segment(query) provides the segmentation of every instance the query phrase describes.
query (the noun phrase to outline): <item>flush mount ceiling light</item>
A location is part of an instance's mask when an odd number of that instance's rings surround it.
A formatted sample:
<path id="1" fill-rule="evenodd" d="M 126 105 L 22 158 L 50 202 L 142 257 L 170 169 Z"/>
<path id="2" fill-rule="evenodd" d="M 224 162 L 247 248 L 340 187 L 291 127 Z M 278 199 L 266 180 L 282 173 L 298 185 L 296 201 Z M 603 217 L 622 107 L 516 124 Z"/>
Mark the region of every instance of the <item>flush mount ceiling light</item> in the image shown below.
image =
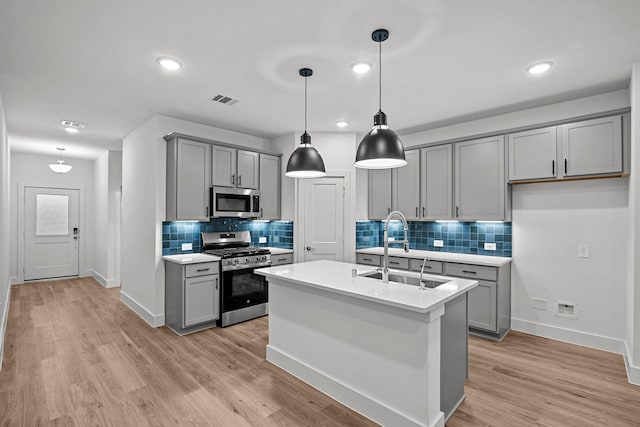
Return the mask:
<path id="1" fill-rule="evenodd" d="M 48 165 L 49 167 L 53 172 L 62 174 L 67 173 L 72 169 L 72 165 L 64 164 L 64 161 L 60 159 L 55 162 L 57 163 L 52 163 Z M 62 157 L 62 152 L 66 150 L 63 148 L 56 148 L 59 152 L 60 157 Z"/>
<path id="2" fill-rule="evenodd" d="M 301 136 L 301 143 L 291 155 L 288 161 L 287 167 L 286 176 L 296 178 L 314 178 L 321 177 L 326 175 L 323 159 L 315 148 L 311 146 L 311 137 L 307 132 L 307 78 L 311 76 L 314 72 L 309 68 L 303 68 L 299 70 L 300 76 L 304 77 L 305 85 L 305 128 L 304 132 Z"/>
<path id="3" fill-rule="evenodd" d="M 342 128 L 347 127 L 349 123 L 348 121 L 337 121 L 336 124 L 337 127 Z"/>
<path id="4" fill-rule="evenodd" d="M 178 60 L 174 58 L 166 57 L 159 57 L 158 59 L 157 57 L 157 62 L 165 69 L 172 71 L 174 71 L 178 70 L 182 67 L 182 63 Z"/>
<path id="5" fill-rule="evenodd" d="M 63 129 L 69 133 L 70 133 L 74 134 L 79 132 L 79 129 L 71 127 L 66 127 Z"/>
<path id="6" fill-rule="evenodd" d="M 527 68 L 527 72 L 534 75 L 541 74 L 547 71 L 552 67 L 553 63 L 550 61 L 545 61 L 547 62 L 543 62 L 535 64 Z"/>
<path id="7" fill-rule="evenodd" d="M 352 70 L 356 73 L 359 74 L 363 74 L 369 72 L 371 69 L 371 64 L 368 62 L 363 61 L 361 62 L 356 63 L 352 66 Z"/>
<path id="8" fill-rule="evenodd" d="M 385 29 L 378 29 L 373 32 L 371 36 L 373 41 L 379 43 L 379 110 L 374 116 L 374 126 L 363 138 L 358 147 L 354 165 L 359 168 L 374 169 L 386 169 L 399 167 L 407 164 L 405 157 L 404 148 L 397 134 L 387 126 L 387 116 L 381 109 L 382 76 L 381 61 L 381 48 L 382 42 L 388 39 L 390 33 Z"/>
<path id="9" fill-rule="evenodd" d="M 81 129 L 85 129 L 90 126 L 86 124 L 74 121 L 68 120 L 61 120 L 60 125 L 64 128 L 66 132 L 73 134 L 78 133 Z"/>

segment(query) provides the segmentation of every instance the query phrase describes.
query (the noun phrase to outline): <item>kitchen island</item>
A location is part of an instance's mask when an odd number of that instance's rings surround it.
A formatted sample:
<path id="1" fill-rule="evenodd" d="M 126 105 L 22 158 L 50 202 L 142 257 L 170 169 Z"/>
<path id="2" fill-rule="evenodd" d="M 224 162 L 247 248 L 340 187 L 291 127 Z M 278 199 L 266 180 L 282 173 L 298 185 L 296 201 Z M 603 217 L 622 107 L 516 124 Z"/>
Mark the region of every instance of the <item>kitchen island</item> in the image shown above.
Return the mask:
<path id="1" fill-rule="evenodd" d="M 451 413 L 464 398 L 463 385 L 466 374 L 466 293 L 476 285 L 476 281 L 425 275 L 428 280 L 442 280 L 448 282 L 433 289 L 419 290 L 417 286 L 379 280 L 353 275 L 353 268 L 360 274 L 372 272 L 374 267 L 323 260 L 254 270 L 258 274 L 266 276 L 269 282 L 269 343 L 267 347 L 267 360 L 380 424 L 392 426 L 444 426 L 445 415 L 441 408 L 441 337 L 449 334 L 441 334 L 447 305 L 453 303 L 451 313 L 459 313 L 460 318 L 451 322 L 457 332 L 455 342 L 446 344 L 465 361 L 462 369 L 457 369 L 459 401 L 454 404 Z"/>

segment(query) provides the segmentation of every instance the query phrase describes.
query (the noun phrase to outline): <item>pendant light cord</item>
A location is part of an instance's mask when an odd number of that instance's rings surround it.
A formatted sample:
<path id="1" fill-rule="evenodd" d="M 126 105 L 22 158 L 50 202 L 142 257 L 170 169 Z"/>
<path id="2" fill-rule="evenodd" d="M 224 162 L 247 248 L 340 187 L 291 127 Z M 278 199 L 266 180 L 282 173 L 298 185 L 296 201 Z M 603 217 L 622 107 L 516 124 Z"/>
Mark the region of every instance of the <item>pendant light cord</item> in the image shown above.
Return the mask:
<path id="1" fill-rule="evenodd" d="M 307 77 L 304 78 L 305 84 L 305 110 L 304 108 L 305 114 L 304 118 L 305 124 L 305 134 L 307 130 Z"/>
<path id="2" fill-rule="evenodd" d="M 379 111 L 381 111 L 381 102 L 382 82 L 381 84 L 382 78 L 381 58 L 381 49 L 382 43 L 380 40 L 379 45 Z"/>

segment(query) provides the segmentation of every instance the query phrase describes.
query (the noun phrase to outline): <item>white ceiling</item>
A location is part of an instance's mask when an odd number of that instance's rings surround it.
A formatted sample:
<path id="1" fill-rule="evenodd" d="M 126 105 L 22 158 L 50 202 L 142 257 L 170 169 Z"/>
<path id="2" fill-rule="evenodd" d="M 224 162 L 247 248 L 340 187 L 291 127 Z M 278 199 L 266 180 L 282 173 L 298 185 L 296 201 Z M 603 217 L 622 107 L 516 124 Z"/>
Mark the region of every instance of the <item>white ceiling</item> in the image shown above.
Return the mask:
<path id="1" fill-rule="evenodd" d="M 383 92 L 382 105 L 392 128 L 405 132 L 628 87 L 632 62 L 640 60 L 640 0 L 329 0 L 187 0 L 92 0 L 20 1 L 0 0 L 0 84 L 13 150 L 53 150 L 53 146 L 67 146 L 69 156 L 95 157 L 103 149 L 120 149 L 121 139 L 152 115 L 157 113 L 270 138 L 303 128 L 304 79 L 297 74 L 300 67 L 311 67 L 315 74 L 309 78 L 309 131 L 338 131 L 334 121 L 344 119 L 351 123 L 343 132 L 361 132 L 369 129 L 378 104 L 377 66 L 366 76 L 356 76 L 349 67 L 360 58 L 377 64 L 378 45 L 369 38 L 372 30 L 382 27 L 390 31 L 390 39 L 382 44 Z M 160 69 L 155 59 L 164 54 L 182 59 L 184 68 L 173 73 Z M 556 63 L 547 75 L 534 77 L 525 73 L 526 66 L 544 59 Z M 76 135 L 67 135 L 58 124 L 63 119 L 87 123 L 91 127 Z M 239 99 L 233 107 L 215 103 L 209 99 L 219 93 Z"/>

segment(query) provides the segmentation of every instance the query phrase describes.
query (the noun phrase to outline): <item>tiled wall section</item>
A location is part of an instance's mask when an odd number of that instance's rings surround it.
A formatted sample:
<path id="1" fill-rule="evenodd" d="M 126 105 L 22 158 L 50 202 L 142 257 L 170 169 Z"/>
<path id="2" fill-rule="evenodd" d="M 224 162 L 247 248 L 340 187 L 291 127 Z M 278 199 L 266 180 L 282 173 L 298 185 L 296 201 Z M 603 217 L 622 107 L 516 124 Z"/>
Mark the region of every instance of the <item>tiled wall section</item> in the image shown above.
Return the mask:
<path id="1" fill-rule="evenodd" d="M 200 232 L 251 231 L 252 246 L 267 246 L 293 249 L 293 221 L 277 221 L 265 222 L 231 218 L 217 218 L 207 222 L 163 222 L 163 255 L 169 255 L 202 252 Z M 193 249 L 189 251 L 181 251 L 182 243 L 192 243 Z M 260 237 L 267 237 L 267 243 L 258 243 Z"/>
<path id="2" fill-rule="evenodd" d="M 410 248 L 423 250 L 511 257 L 512 245 L 512 228 L 511 223 L 493 223 L 471 222 L 469 223 L 408 221 Z M 383 246 L 383 232 L 384 228 L 383 221 L 357 221 L 356 226 L 356 249 Z M 402 222 L 398 221 L 390 221 L 389 236 L 401 240 L 403 236 Z M 496 243 L 496 250 L 492 251 L 484 249 L 484 242 Z M 434 240 L 443 240 L 444 247 L 434 247 Z"/>

